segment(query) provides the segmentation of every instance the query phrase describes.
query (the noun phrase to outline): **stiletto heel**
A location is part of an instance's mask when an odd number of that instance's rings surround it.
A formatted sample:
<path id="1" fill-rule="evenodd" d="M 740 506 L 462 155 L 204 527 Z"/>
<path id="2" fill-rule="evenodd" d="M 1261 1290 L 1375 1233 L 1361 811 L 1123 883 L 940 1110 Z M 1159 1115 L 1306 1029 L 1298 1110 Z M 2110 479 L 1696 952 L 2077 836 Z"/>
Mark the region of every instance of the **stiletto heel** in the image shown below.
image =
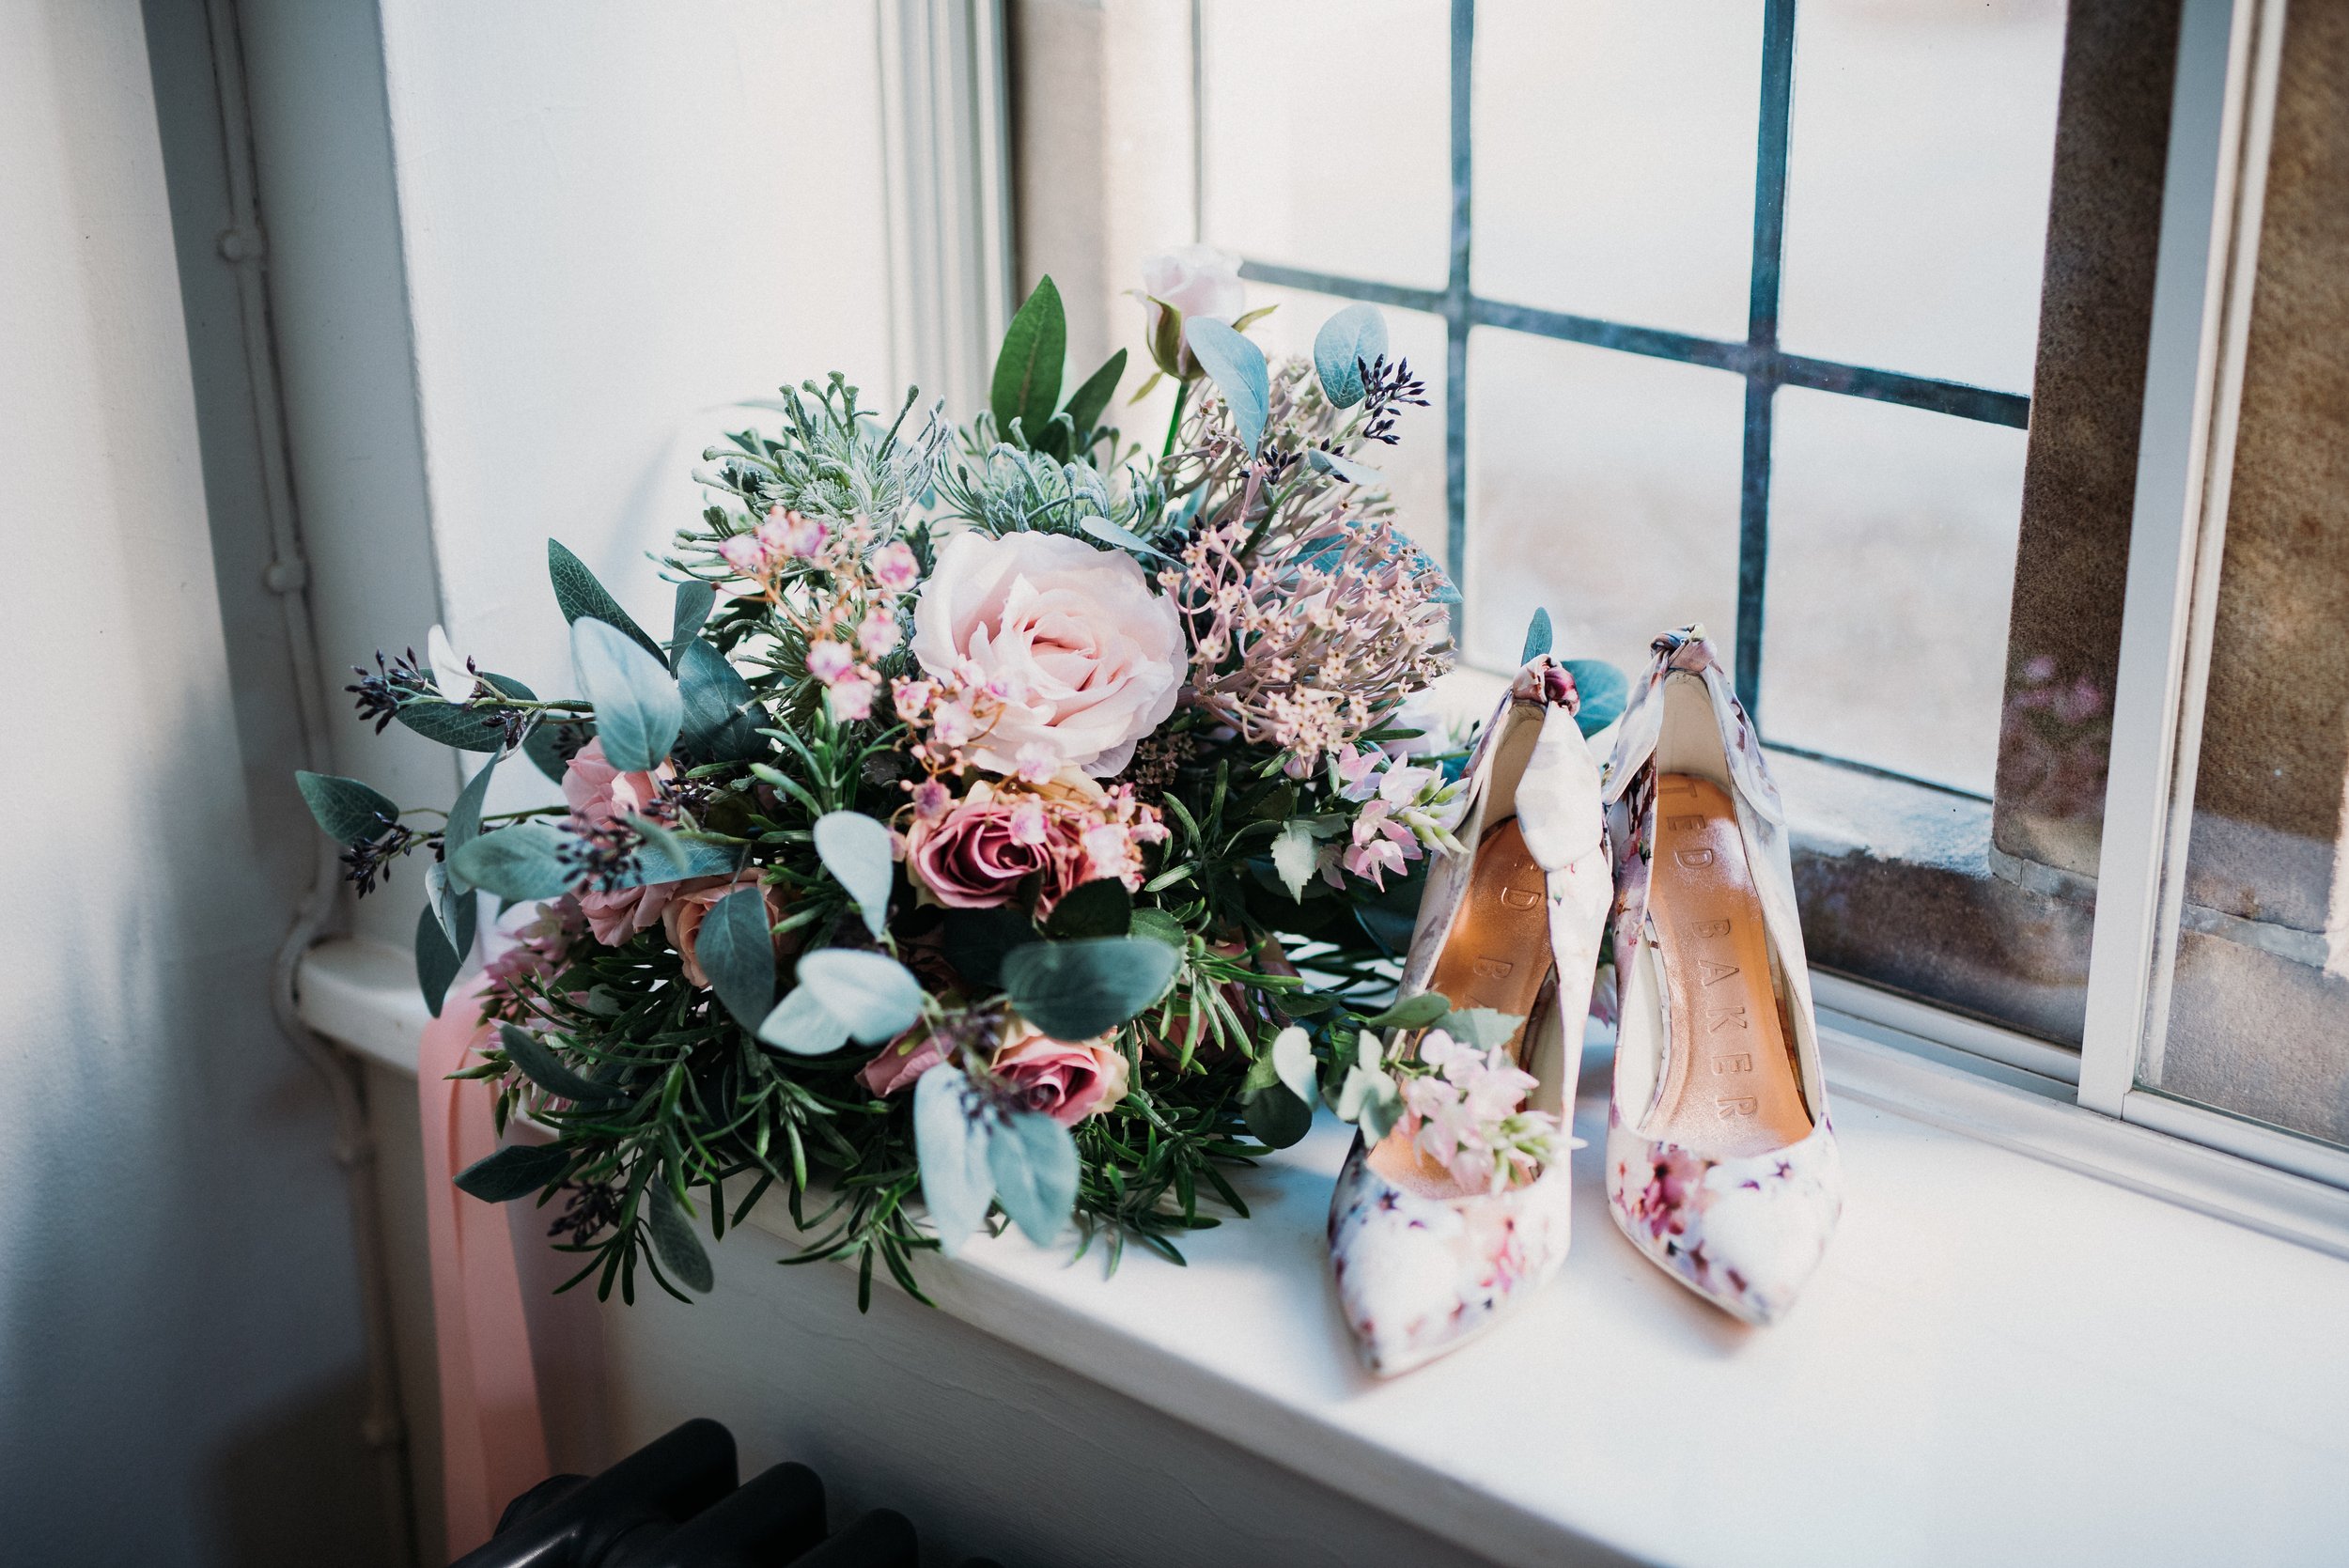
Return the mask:
<path id="1" fill-rule="evenodd" d="M 1502 1050 L 1531 1079 L 1525 1105 L 1568 1124 L 1599 939 L 1612 893 L 1595 761 L 1575 721 L 1570 684 L 1546 657 L 1527 664 L 1480 738 L 1469 765 L 1470 808 L 1457 833 L 1469 853 L 1439 858 L 1431 869 L 1397 997 L 1440 991 L 1456 1009 L 1487 1008 L 1526 1019 Z M 1407 1371 L 1466 1343 L 1558 1270 L 1570 1238 L 1569 1167 L 1559 1157 L 1506 1186 L 1470 1184 L 1419 1148 L 1406 1121 L 1371 1147 L 1358 1133 L 1334 1191 L 1328 1231 L 1340 1304 L 1366 1366 L 1381 1375 Z"/>
<path id="2" fill-rule="evenodd" d="M 1816 1268 L 1841 1211 L 1841 1165 L 1828 1114 L 1781 808 L 1752 729 L 1700 626 L 1658 637 L 1649 673 L 1624 721 L 1606 783 L 1617 887 L 1614 935 L 1621 1018 L 1607 1154 L 1609 1209 L 1627 1238 L 1675 1280 L 1745 1321 L 1766 1325 L 1783 1312 Z"/>

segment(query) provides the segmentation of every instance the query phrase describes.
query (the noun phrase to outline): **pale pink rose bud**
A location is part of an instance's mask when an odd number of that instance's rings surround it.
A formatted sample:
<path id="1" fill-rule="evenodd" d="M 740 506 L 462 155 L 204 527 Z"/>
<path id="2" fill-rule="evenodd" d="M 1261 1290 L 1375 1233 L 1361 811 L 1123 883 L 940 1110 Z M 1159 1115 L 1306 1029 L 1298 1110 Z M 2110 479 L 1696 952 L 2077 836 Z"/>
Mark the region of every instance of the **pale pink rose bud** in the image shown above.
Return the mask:
<path id="1" fill-rule="evenodd" d="M 827 703 L 833 719 L 841 722 L 858 722 L 869 718 L 878 683 L 868 675 L 860 673 L 828 687 Z"/>
<path id="2" fill-rule="evenodd" d="M 877 607 L 868 612 L 859 628 L 857 635 L 859 646 L 868 658 L 878 660 L 885 656 L 896 646 L 901 637 L 895 615 L 887 609 Z"/>
<path id="3" fill-rule="evenodd" d="M 876 581 L 880 586 L 894 593 L 907 592 L 914 586 L 919 577 L 918 562 L 911 549 L 902 542 L 894 542 L 872 553 L 868 563 Z"/>
<path id="4" fill-rule="evenodd" d="M 812 643 L 807 650 L 806 664 L 809 674 L 828 686 L 835 686 L 848 676 L 854 665 L 854 655 L 846 644 L 827 639 Z"/>
<path id="5" fill-rule="evenodd" d="M 903 722 L 910 723 L 919 721 L 926 711 L 936 693 L 935 683 L 924 680 L 900 678 L 894 683 L 893 697 L 897 717 Z"/>

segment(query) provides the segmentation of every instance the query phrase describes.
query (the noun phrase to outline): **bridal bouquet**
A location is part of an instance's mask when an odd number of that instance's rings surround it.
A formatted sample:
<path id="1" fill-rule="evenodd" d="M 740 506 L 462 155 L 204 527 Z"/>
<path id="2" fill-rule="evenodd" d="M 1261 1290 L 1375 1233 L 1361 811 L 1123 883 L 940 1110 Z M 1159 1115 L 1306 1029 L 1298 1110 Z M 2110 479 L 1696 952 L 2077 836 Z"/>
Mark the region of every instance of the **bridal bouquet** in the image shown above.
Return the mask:
<path id="1" fill-rule="evenodd" d="M 1176 253 L 1144 303 L 1157 372 L 1179 382 L 1173 423 L 1151 453 L 1103 423 L 1127 364 L 1122 349 L 1063 398 L 1064 314 L 1048 278 L 1010 322 L 985 411 L 959 427 L 909 395 L 893 418 L 876 417 L 838 374 L 770 403 L 780 427 L 731 434 L 696 477 L 718 497 L 661 559 L 676 608 L 664 636 L 646 630 L 560 543 L 548 544 L 555 602 L 570 625 L 572 695 L 550 696 L 461 657 L 435 627 L 426 658 L 378 659 L 352 688 L 363 714 L 485 757 L 448 810 L 407 811 L 357 780 L 303 774 L 301 788 L 363 894 L 405 857 L 423 855 L 429 899 L 415 938 L 420 979 L 435 1013 L 479 945 L 484 962 L 464 1001 L 491 1026 L 473 1075 L 553 1141 L 510 1144 L 459 1177 L 474 1198 L 553 1204 L 552 1236 L 607 1293 L 646 1265 L 663 1288 L 710 1286 L 693 1215 L 717 1234 L 778 1188 L 821 1256 L 858 1254 L 868 1294 L 876 1259 L 917 1296 L 910 1253 L 957 1246 L 1001 1213 L 1038 1243 L 1077 1229 L 1174 1251 L 1173 1237 L 1246 1209 L 1225 1169 L 1301 1136 L 1320 1097 L 1388 1125 L 1402 1111 L 1370 1030 L 1432 1022 L 1436 998 L 1381 1013 L 1431 849 L 1452 847 L 1463 789 L 1404 707 L 1450 661 L 1449 583 L 1397 528 L 1371 457 L 1395 442 L 1398 415 L 1425 399 L 1370 306 L 1343 310 L 1319 332 L 1313 362 L 1272 364 L 1245 334 L 1237 275 L 1210 253 Z M 560 785 L 562 804 L 489 814 L 485 792 L 517 752 Z M 503 912 L 476 934 L 482 893 Z"/>

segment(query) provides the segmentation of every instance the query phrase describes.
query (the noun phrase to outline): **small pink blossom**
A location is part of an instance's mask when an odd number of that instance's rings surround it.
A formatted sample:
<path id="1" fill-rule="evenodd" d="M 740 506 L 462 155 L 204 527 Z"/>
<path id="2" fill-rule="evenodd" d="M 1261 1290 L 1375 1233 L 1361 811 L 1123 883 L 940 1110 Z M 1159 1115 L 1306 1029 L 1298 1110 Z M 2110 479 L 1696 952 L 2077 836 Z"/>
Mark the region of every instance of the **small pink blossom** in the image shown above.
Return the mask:
<path id="1" fill-rule="evenodd" d="M 806 656 L 806 667 L 810 675 L 828 686 L 836 685 L 848 675 L 855 663 L 853 652 L 845 644 L 829 639 L 821 639 L 809 644 Z"/>
<path id="2" fill-rule="evenodd" d="M 1347 849 L 1342 858 L 1346 870 L 1371 882 L 1383 892 L 1383 875 L 1388 872 L 1402 873 L 1406 863 L 1403 852 L 1390 840 L 1378 838 Z"/>
<path id="3" fill-rule="evenodd" d="M 1042 846 L 1047 840 L 1046 815 L 1041 801 L 1028 799 L 1013 808 L 1009 819 L 1009 832 L 1013 842 L 1033 847 Z"/>
<path id="4" fill-rule="evenodd" d="M 739 575 L 747 578 L 765 577 L 768 567 L 767 551 L 758 538 L 751 535 L 739 535 L 722 541 L 718 548 L 721 555 Z"/>
<path id="5" fill-rule="evenodd" d="M 826 695 L 828 708 L 834 721 L 840 722 L 861 722 L 870 717 L 879 682 L 869 672 L 856 671 L 829 686 Z"/>
<path id="6" fill-rule="evenodd" d="M 903 593 L 912 589 L 919 578 L 918 562 L 911 549 L 902 542 L 893 542 L 873 552 L 868 563 L 875 580 L 883 588 L 894 593 Z"/>
<path id="7" fill-rule="evenodd" d="M 879 660 L 895 648 L 901 639 L 896 615 L 885 608 L 877 606 L 869 611 L 858 628 L 857 638 L 859 647 L 868 659 Z"/>
<path id="8" fill-rule="evenodd" d="M 900 678 L 894 683 L 893 699 L 898 720 L 908 723 L 916 722 L 924 717 L 936 694 L 937 689 L 934 683 L 926 680 Z"/>
<path id="9" fill-rule="evenodd" d="M 931 734 L 941 746 L 957 747 L 968 743 L 975 730 L 975 722 L 969 706 L 957 700 L 940 705 L 931 718 Z"/>
<path id="10" fill-rule="evenodd" d="M 812 559 L 821 551 L 829 536 L 829 530 L 822 520 L 777 508 L 770 513 L 759 532 L 776 552 L 786 557 L 798 559 Z"/>
<path id="11" fill-rule="evenodd" d="M 1058 771 L 1056 753 L 1050 748 L 1035 742 L 1021 745 L 1016 754 L 1017 767 L 1014 775 L 1024 783 L 1040 785 L 1050 782 Z"/>
<path id="12" fill-rule="evenodd" d="M 943 815 L 951 803 L 952 798 L 946 786 L 937 779 L 927 779 L 912 787 L 911 796 L 917 818 L 925 822 L 934 822 Z"/>

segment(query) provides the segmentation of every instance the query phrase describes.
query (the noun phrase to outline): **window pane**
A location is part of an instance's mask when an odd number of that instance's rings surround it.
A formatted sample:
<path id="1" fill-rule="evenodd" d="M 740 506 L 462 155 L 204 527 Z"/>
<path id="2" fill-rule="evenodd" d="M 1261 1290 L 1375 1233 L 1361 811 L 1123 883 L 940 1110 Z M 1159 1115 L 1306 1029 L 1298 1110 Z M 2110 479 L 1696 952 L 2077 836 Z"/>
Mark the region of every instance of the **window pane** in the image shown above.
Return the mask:
<path id="1" fill-rule="evenodd" d="M 1203 238 L 1252 259 L 1424 287 L 1443 288 L 1449 268 L 1449 7 L 1427 0 L 1285 0 L 1274 6 L 1201 0 Z"/>
<path id="2" fill-rule="evenodd" d="M 1761 722 L 1767 738 L 1989 796 L 1995 770 L 2026 439 L 2024 431 L 1832 394 L 1786 387 L 1777 395 Z"/>
<path id="3" fill-rule="evenodd" d="M 1428 408 L 1403 410 L 1397 427 L 1399 444 L 1364 453 L 1361 459 L 1386 475 L 1399 521 L 1409 536 L 1439 564 L 1445 561 L 1447 520 L 1445 490 L 1445 331 L 1440 317 L 1384 307 L 1392 355 L 1402 358 L 1426 385 Z M 1249 335 L 1275 361 L 1286 355 L 1310 359 L 1314 336 L 1325 320 L 1353 302 L 1329 296 L 1251 283 L 1247 286 L 1250 309 L 1276 303 L 1279 308 L 1249 328 Z"/>
<path id="4" fill-rule="evenodd" d="M 2063 0 L 1806 0 L 1798 7 L 1781 340 L 1793 352 L 2027 393 L 2030 388 L 2062 46 Z"/>
<path id="5" fill-rule="evenodd" d="M 1482 0 L 1477 7 L 1473 269 L 1476 292 L 1501 301 L 1741 341 L 1747 329 L 1763 8 L 1750 0 L 1709 0 L 1661 7 L 1642 0 Z"/>
<path id="6" fill-rule="evenodd" d="M 1548 609 L 1561 654 L 1605 658 L 1632 672 L 1642 666 L 1657 631 L 1698 619 L 1726 642 L 1735 624 L 1744 382 L 1726 373 L 1494 330 L 1479 330 L 1470 339 L 1470 521 L 1466 655 L 1487 668 L 1514 668 L 1532 610 Z"/>

